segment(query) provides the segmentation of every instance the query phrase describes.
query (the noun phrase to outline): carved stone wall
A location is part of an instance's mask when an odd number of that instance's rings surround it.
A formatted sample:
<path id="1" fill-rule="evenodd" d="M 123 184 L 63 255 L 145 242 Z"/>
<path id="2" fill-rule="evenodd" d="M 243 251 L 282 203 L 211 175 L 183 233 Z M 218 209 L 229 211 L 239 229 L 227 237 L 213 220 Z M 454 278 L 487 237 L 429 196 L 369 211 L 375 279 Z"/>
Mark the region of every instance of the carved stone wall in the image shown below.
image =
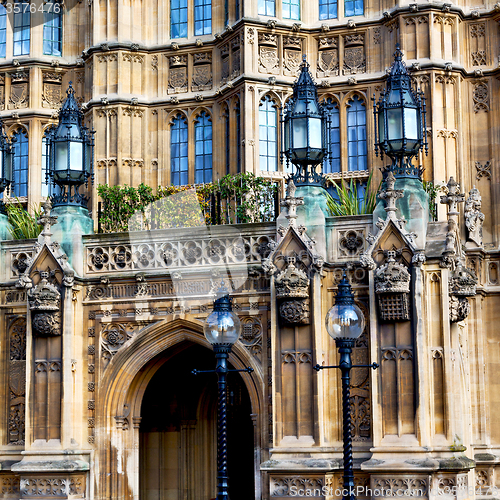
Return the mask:
<path id="1" fill-rule="evenodd" d="M 8 440 L 9 444 L 18 445 L 23 445 L 25 440 L 26 378 L 26 319 L 23 317 L 19 318 L 10 318 L 10 325 L 8 326 L 10 347 L 9 350 L 10 365 L 9 370 L 9 401 Z"/>

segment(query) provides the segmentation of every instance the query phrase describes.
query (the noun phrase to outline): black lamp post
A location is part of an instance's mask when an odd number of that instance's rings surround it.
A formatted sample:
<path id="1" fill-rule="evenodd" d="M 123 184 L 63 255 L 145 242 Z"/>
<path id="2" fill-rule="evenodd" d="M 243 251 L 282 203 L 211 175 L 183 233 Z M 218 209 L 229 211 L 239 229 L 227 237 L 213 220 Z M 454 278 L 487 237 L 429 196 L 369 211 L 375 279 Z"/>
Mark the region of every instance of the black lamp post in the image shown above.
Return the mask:
<path id="1" fill-rule="evenodd" d="M 345 273 L 339 285 L 334 305 L 328 312 L 326 316 L 326 327 L 329 334 L 335 341 L 340 354 L 340 365 L 326 366 L 317 365 L 313 368 L 318 371 L 322 369 L 340 368 L 342 381 L 343 421 L 344 470 L 343 479 L 343 498 L 347 500 L 355 500 L 351 424 L 350 387 L 350 372 L 352 368 L 371 368 L 375 369 L 379 366 L 376 362 L 369 365 L 352 365 L 351 354 L 357 338 L 363 333 L 365 322 L 363 313 L 359 307 L 354 304 L 354 297 L 350 284 Z"/>
<path id="2" fill-rule="evenodd" d="M 291 163 L 297 168 L 292 178 L 296 186 L 302 185 L 321 184 L 323 180 L 321 174 L 316 171 L 327 152 L 326 146 L 327 140 L 327 122 L 324 107 L 318 100 L 317 87 L 313 80 L 309 70 L 309 65 L 304 54 L 299 77 L 293 88 L 293 95 L 285 107 L 282 119 L 283 125 L 284 149 L 282 153 L 286 158 L 287 166 Z"/>
<path id="3" fill-rule="evenodd" d="M 376 155 L 380 152 L 382 159 L 384 153 L 392 159 L 392 164 L 388 170 L 392 171 L 396 178 L 415 178 L 420 179 L 422 173 L 421 168 L 412 166 L 412 158 L 417 155 L 423 145 L 427 155 L 428 145 L 425 133 L 426 127 L 426 118 L 425 99 L 422 92 L 413 90 L 411 79 L 405 64 L 402 59 L 402 51 L 397 43 L 394 59 L 388 79 L 386 88 L 381 94 L 379 100 L 374 106 L 375 136 L 375 149 Z M 375 95 L 372 100 L 375 102 Z"/>
<path id="4" fill-rule="evenodd" d="M 8 188 L 12 189 L 13 185 L 12 165 L 13 159 L 13 154 L 12 141 L 9 140 L 5 132 L 3 122 L 0 121 L 0 194 L 4 192 Z M 5 206 L 2 201 L 0 204 L 0 213 L 5 214 Z"/>
<path id="5" fill-rule="evenodd" d="M 216 365 L 215 372 L 218 377 L 217 451 L 217 495 L 216 500 L 229 500 L 228 485 L 227 435 L 227 372 L 240 371 L 251 373 L 253 369 L 249 367 L 243 370 L 229 370 L 227 364 L 228 358 L 233 346 L 239 338 L 241 330 L 241 325 L 238 317 L 232 310 L 232 300 L 229 296 L 228 291 L 222 284 L 217 293 L 217 298 L 214 302 L 213 311 L 207 318 L 204 325 L 204 333 L 207 340 L 213 347 L 216 359 Z M 192 374 L 207 373 L 213 373 L 213 370 L 193 370 Z"/>
<path id="6" fill-rule="evenodd" d="M 94 147 L 93 132 L 82 124 L 83 113 L 81 112 L 74 96 L 75 92 L 70 81 L 66 98 L 59 113 L 59 122 L 57 126 L 53 126 L 46 132 L 47 140 L 47 151 L 48 165 L 46 182 L 51 181 L 60 187 L 60 193 L 51 197 L 52 206 L 70 205 L 86 207 L 88 198 L 78 192 L 79 187 L 83 184 L 87 184 L 90 177 L 93 182 L 93 161 Z"/>

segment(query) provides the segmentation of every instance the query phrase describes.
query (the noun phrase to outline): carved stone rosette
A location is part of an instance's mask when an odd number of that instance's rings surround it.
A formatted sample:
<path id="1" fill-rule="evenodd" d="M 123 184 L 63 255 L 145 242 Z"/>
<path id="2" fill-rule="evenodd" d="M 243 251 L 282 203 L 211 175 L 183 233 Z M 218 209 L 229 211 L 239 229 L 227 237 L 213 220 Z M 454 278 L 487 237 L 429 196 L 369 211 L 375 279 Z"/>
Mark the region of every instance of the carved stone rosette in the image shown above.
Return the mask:
<path id="1" fill-rule="evenodd" d="M 48 282 L 49 272 L 40 272 L 41 279 L 35 288 L 28 290 L 28 301 L 32 316 L 32 326 L 34 334 L 40 336 L 54 336 L 61 335 L 61 317 L 60 313 L 61 301 L 60 293 L 57 287 Z"/>
<path id="2" fill-rule="evenodd" d="M 277 299 L 279 303 L 279 314 L 282 321 L 287 324 L 309 324 L 309 279 L 304 271 L 298 269 L 291 260 L 286 267 L 280 272 L 276 278 L 275 285 Z"/>
<path id="3" fill-rule="evenodd" d="M 375 289 L 378 299 L 380 318 L 383 321 L 406 321 L 410 320 L 409 296 L 410 288 L 410 275 L 406 267 L 402 264 L 397 263 L 394 258 L 393 252 L 389 252 L 389 256 L 386 263 L 374 272 Z"/>

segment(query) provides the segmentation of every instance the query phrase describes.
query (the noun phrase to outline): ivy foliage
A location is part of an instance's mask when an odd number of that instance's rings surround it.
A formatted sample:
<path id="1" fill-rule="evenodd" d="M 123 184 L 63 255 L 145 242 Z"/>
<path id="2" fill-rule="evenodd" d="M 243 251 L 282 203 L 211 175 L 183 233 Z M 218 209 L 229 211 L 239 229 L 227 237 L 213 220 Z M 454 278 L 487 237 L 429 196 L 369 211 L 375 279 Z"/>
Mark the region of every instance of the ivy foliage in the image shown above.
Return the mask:
<path id="1" fill-rule="evenodd" d="M 436 199 L 441 187 L 440 185 L 437 185 L 430 181 L 423 180 L 422 182 L 424 190 L 426 191 L 429 196 L 429 217 L 431 221 L 437 220 L 437 210 Z"/>
<path id="2" fill-rule="evenodd" d="M 369 174 L 365 190 L 361 198 L 358 193 L 358 184 L 351 179 L 349 185 L 343 180 L 339 183 L 333 183 L 339 200 L 335 200 L 330 194 L 327 194 L 327 208 L 331 216 L 343 216 L 369 214 L 373 213 L 376 205 L 376 200 L 377 192 L 371 190 L 372 173 Z"/>
<path id="3" fill-rule="evenodd" d="M 277 187 L 271 181 L 258 177 L 251 173 L 227 175 L 217 182 L 192 186 L 159 186 L 154 194 L 152 187 L 140 183 L 139 187 L 99 185 L 97 191 L 102 201 L 99 220 L 101 231 L 106 233 L 153 229 L 164 229 L 178 227 L 194 227 L 202 225 L 243 223 L 248 222 L 264 222 L 274 220 L 274 198 Z"/>
<path id="4" fill-rule="evenodd" d="M 33 205 L 32 208 L 33 215 L 28 212 L 23 206 L 17 197 L 14 201 L 9 201 L 5 203 L 5 207 L 8 219 L 8 229 L 13 239 L 17 240 L 37 238 L 43 228 L 43 226 L 37 224 L 37 220 L 40 218 L 42 210 L 37 206 Z"/>

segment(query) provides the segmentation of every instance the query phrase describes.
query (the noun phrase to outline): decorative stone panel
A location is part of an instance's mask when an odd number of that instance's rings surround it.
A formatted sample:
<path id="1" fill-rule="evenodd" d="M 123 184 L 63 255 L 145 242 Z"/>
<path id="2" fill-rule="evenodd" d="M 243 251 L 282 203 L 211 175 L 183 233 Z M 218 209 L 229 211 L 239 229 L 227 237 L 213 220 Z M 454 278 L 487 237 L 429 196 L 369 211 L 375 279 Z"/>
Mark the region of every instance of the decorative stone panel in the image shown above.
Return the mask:
<path id="1" fill-rule="evenodd" d="M 62 96 L 62 73 L 52 71 L 50 72 L 43 72 L 43 77 L 42 107 L 46 108 L 57 109 L 61 108 Z"/>
<path id="2" fill-rule="evenodd" d="M 184 93 L 188 91 L 188 84 L 187 61 L 187 55 L 175 55 L 169 57 L 168 94 Z"/>
<path id="3" fill-rule="evenodd" d="M 339 72 L 339 60 L 338 37 L 326 36 L 318 39 L 318 52 L 317 75 L 318 78 L 333 76 L 338 76 Z"/>
<path id="4" fill-rule="evenodd" d="M 323 476 L 296 475 L 292 476 L 270 476 L 270 496 L 277 499 L 295 497 L 312 497 L 320 499 L 324 499 L 323 488 L 325 481 Z"/>
<path id="5" fill-rule="evenodd" d="M 29 104 L 29 75 L 28 71 L 19 71 L 11 74 L 11 84 L 9 102 L 8 109 L 18 109 L 27 108 Z"/>
<path id="6" fill-rule="evenodd" d="M 290 76 L 297 76 L 302 61 L 303 45 L 304 42 L 302 38 L 291 34 L 291 35 L 283 37 L 283 66 L 284 74 Z"/>
<path id="7" fill-rule="evenodd" d="M 350 35 L 346 35 L 344 39 L 343 73 L 345 75 L 349 75 L 363 73 L 366 71 L 366 57 L 364 44 L 365 40 L 364 34 L 354 34 Z"/>
<path id="8" fill-rule="evenodd" d="M 193 72 L 191 88 L 192 92 L 199 91 L 210 90 L 212 87 L 213 78 L 212 77 L 212 52 L 201 52 L 193 54 Z"/>
<path id="9" fill-rule="evenodd" d="M 260 73 L 275 74 L 279 74 L 280 60 L 278 52 L 278 42 L 279 36 L 272 33 L 260 32 L 258 37 L 259 43 L 259 57 L 258 64 Z"/>
<path id="10" fill-rule="evenodd" d="M 23 475 L 20 481 L 21 500 L 34 500 L 42 498 L 73 499 L 85 499 L 86 495 L 86 478 L 84 474 L 76 474 L 67 476 L 57 475 L 39 475 L 38 474 L 27 477 Z"/>

